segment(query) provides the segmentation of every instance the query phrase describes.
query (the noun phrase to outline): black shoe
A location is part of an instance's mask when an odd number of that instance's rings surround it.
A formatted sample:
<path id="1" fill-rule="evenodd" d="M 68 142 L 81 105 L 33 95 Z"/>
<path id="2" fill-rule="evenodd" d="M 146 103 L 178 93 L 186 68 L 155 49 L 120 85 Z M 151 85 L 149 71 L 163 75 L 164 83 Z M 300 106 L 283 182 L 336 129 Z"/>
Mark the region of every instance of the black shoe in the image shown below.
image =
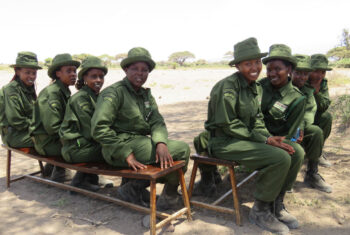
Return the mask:
<path id="1" fill-rule="evenodd" d="M 99 190 L 99 186 L 91 183 L 90 182 L 91 177 L 90 179 L 91 174 L 87 174 L 82 172 L 77 172 L 73 178 L 71 182 L 71 184 L 72 186 L 80 188 L 94 192 L 98 191 Z"/>
<path id="2" fill-rule="evenodd" d="M 129 202 L 146 207 L 150 207 L 147 203 L 143 201 L 142 196 L 142 190 L 148 187 L 149 181 L 147 180 L 129 179 L 127 183 L 125 183 L 121 186 L 118 187 L 117 192 L 117 198 Z"/>
<path id="3" fill-rule="evenodd" d="M 212 197 L 216 196 L 217 191 L 214 178 L 214 175 L 212 171 L 200 171 L 201 177 L 200 181 L 194 184 L 194 186 L 192 194 L 193 196 L 197 196 Z"/>
<path id="4" fill-rule="evenodd" d="M 178 186 L 179 185 L 174 185 L 167 183 L 164 186 L 163 190 L 157 201 L 156 207 L 160 210 L 176 209 L 180 206 L 181 198 L 181 197 L 177 190 Z"/>
<path id="5" fill-rule="evenodd" d="M 48 163 L 47 162 L 44 166 L 43 172 L 42 173 L 43 177 L 50 177 L 53 171 L 54 167 L 54 165 Z"/>
<path id="6" fill-rule="evenodd" d="M 62 183 L 66 181 L 67 181 L 66 176 L 66 169 L 64 168 L 60 168 L 62 167 L 55 166 L 53 169 L 50 179 L 53 181 L 57 182 Z"/>

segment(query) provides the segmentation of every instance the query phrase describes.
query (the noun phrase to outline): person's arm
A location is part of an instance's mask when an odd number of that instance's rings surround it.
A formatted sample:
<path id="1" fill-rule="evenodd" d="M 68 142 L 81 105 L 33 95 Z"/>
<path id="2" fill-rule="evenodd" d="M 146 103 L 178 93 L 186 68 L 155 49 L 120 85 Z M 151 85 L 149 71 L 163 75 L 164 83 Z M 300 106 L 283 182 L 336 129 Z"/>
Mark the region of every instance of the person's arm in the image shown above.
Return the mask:
<path id="1" fill-rule="evenodd" d="M 331 102 L 329 96 L 329 94 L 327 82 L 326 81 L 324 85 L 321 84 L 321 87 L 318 93 L 314 94 L 315 99 L 317 104 L 317 112 L 323 113 L 324 112 L 327 110 Z"/>
<path id="2" fill-rule="evenodd" d="M 158 107 L 154 98 L 150 93 L 150 99 L 151 113 L 148 113 L 148 121 L 151 127 L 151 137 L 153 142 L 157 144 L 158 143 L 163 143 L 167 144 L 168 134 L 167 130 L 166 125 L 162 116 L 159 112 Z"/>
<path id="3" fill-rule="evenodd" d="M 305 111 L 305 99 L 303 99 L 297 103 L 294 107 L 293 106 L 293 102 L 289 107 L 291 108 L 292 106 L 293 108 L 293 110 L 287 110 L 287 113 L 290 112 L 288 116 L 286 118 L 286 124 L 288 128 L 289 128 L 288 133 L 286 136 L 286 139 L 291 139 L 295 134 L 300 125 L 303 120 Z M 299 101 L 297 100 L 293 101 L 295 102 Z"/>
<path id="4" fill-rule="evenodd" d="M 52 94 L 49 94 L 47 99 L 45 99 L 39 100 L 39 104 L 40 114 L 43 126 L 48 135 L 53 135 L 58 134 L 60 127 L 64 117 L 65 109 L 65 105 L 61 102 L 63 102 L 58 96 L 58 95 L 54 93 L 50 93 Z"/>
<path id="5" fill-rule="evenodd" d="M 25 115 L 24 108 L 21 98 L 20 94 L 17 92 L 9 92 L 7 95 L 5 91 L 4 99 L 5 97 L 5 114 L 7 118 L 9 125 L 18 130 L 23 130 L 28 129 L 30 122 L 31 119 Z"/>

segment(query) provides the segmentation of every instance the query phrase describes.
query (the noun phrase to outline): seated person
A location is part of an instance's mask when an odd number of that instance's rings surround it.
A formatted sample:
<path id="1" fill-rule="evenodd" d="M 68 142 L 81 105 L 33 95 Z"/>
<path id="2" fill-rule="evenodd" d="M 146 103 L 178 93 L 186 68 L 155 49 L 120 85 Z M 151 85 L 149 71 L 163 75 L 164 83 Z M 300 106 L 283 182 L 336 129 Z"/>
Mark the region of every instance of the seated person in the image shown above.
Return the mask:
<path id="1" fill-rule="evenodd" d="M 32 122 L 29 129 L 30 130 L 30 134 L 34 139 L 34 145 L 35 149 L 39 154 L 49 156 L 61 156 L 61 150 L 62 146 L 59 135 L 59 129 L 63 120 L 67 102 L 71 94 L 69 87 L 75 84 L 77 76 L 76 71 L 80 64 L 80 62 L 73 60 L 70 54 L 59 54 L 54 57 L 51 65 L 48 70 L 48 76 L 52 79 L 52 83 L 41 91 L 34 105 L 33 116 Z M 51 176 L 51 180 L 59 182 L 65 181 L 66 172 L 64 168 L 54 166 Z"/>
<path id="2" fill-rule="evenodd" d="M 111 165 L 121 167 L 130 167 L 135 170 L 146 168 L 146 164 L 160 163 L 160 168 L 166 168 L 172 166 L 174 160 L 183 160 L 187 163 L 183 170 L 186 171 L 190 152 L 189 146 L 185 143 L 181 141 L 169 140 L 166 126 L 163 118 L 159 112 L 154 98 L 149 88 L 144 88 L 143 85 L 146 81 L 150 72 L 154 69 L 155 63 L 146 49 L 138 47 L 130 50 L 127 57 L 121 62 L 121 66 L 127 76 L 121 81 L 115 83 L 103 90 L 98 98 L 95 112 L 92 119 L 91 129 L 93 138 L 102 145 L 102 153 L 106 162 Z M 165 185 L 162 193 L 157 202 L 157 208 L 165 210 L 177 205 L 179 198 L 177 191 L 179 180 L 176 172 L 165 176 Z M 124 200 L 143 205 L 145 204 L 141 196 L 143 191 L 149 184 L 149 180 L 130 180 L 118 188 L 118 197 Z"/>

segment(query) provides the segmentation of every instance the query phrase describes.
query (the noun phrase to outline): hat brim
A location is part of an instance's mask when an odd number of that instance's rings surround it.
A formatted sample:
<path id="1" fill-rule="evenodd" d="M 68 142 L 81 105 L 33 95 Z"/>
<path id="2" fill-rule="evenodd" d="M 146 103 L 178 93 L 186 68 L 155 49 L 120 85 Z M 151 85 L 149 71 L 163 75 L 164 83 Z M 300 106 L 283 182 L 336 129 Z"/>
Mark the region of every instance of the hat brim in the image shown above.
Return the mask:
<path id="1" fill-rule="evenodd" d="M 293 70 L 304 71 L 310 72 L 314 70 L 313 69 L 309 67 L 297 67 Z"/>
<path id="2" fill-rule="evenodd" d="M 315 70 L 323 70 L 330 71 L 334 69 L 330 67 L 329 67 L 312 67 L 313 72 Z"/>
<path id="3" fill-rule="evenodd" d="M 78 79 L 81 80 L 83 79 L 83 75 L 86 74 L 84 73 L 90 69 L 99 69 L 103 71 L 105 75 L 108 73 L 108 68 L 103 66 L 92 66 L 90 67 L 86 67 L 81 69 L 78 74 Z"/>
<path id="4" fill-rule="evenodd" d="M 13 64 L 11 65 L 10 66 L 10 67 L 15 68 L 26 68 L 39 69 L 37 70 L 42 69 L 42 67 L 35 65 L 25 65 L 17 64 Z"/>
<path id="5" fill-rule="evenodd" d="M 297 64 L 295 59 L 291 57 L 283 56 L 268 56 L 270 57 L 266 57 L 262 59 L 263 64 L 265 64 L 266 65 L 269 61 L 274 60 L 284 60 L 290 62 L 292 64 L 293 68 L 295 68 Z"/>
<path id="6" fill-rule="evenodd" d="M 78 61 L 73 60 L 69 60 L 67 61 L 66 61 L 59 63 L 53 65 L 49 67 L 48 72 L 48 76 L 52 78 L 53 79 L 59 79 L 56 76 L 55 71 L 56 73 L 57 69 L 63 66 L 75 66 L 77 69 L 80 65 L 80 62 Z"/>
<path id="7" fill-rule="evenodd" d="M 153 60 L 148 57 L 144 56 L 136 56 L 134 57 L 126 58 L 121 61 L 120 66 L 124 69 L 130 65 L 131 64 L 138 62 L 144 62 L 148 64 L 150 72 L 154 69 L 156 64 Z"/>
<path id="8" fill-rule="evenodd" d="M 229 64 L 231 67 L 243 61 L 257 59 L 259 59 L 266 56 L 269 53 L 260 53 L 258 54 L 250 55 L 235 59 L 229 62 Z"/>

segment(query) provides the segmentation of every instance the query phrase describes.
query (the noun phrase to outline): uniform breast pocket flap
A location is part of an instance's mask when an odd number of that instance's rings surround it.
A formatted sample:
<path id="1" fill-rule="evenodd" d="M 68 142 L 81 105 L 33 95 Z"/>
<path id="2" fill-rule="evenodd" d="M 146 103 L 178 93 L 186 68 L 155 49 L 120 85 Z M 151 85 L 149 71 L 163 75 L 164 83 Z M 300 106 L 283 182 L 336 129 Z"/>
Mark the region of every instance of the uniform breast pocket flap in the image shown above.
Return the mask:
<path id="1" fill-rule="evenodd" d="M 269 111 L 270 114 L 276 119 L 283 119 L 285 118 L 285 114 L 288 107 L 288 106 L 278 101 L 277 100 Z"/>

